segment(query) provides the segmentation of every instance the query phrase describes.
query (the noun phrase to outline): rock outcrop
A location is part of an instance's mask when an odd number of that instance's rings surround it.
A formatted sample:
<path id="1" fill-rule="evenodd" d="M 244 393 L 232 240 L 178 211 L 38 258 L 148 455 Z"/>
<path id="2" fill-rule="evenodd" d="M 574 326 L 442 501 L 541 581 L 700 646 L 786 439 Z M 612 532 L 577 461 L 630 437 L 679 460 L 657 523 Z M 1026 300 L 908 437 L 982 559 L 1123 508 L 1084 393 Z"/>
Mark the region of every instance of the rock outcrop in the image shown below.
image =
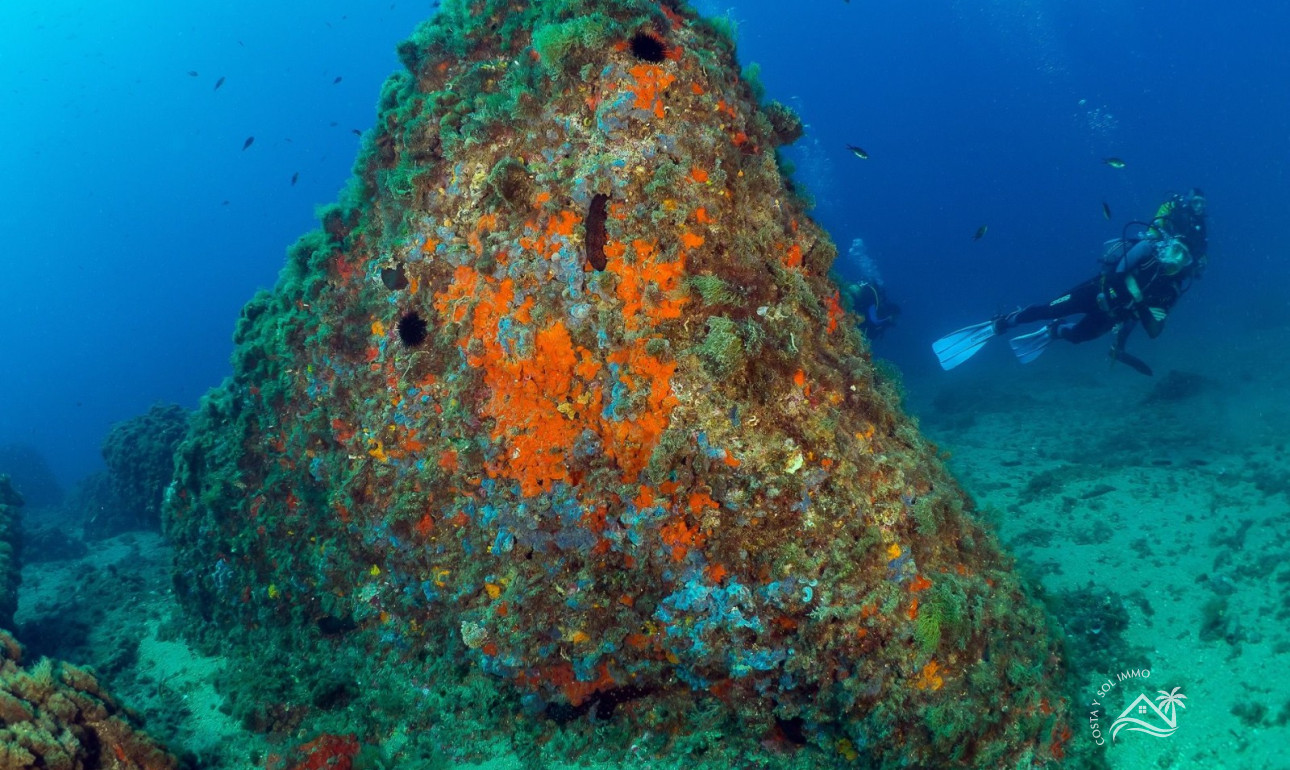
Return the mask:
<path id="1" fill-rule="evenodd" d="M 188 413 L 175 404 L 155 404 L 147 413 L 114 425 L 103 443 L 101 450 L 108 472 L 110 493 L 86 515 L 84 530 L 87 538 L 100 539 L 133 529 L 160 529 L 163 494 L 173 476 L 175 448 L 187 431 Z"/>
<path id="2" fill-rule="evenodd" d="M 22 546 L 21 533 L 20 510 L 23 504 L 23 499 L 13 488 L 8 477 L 0 474 L 0 628 L 11 628 L 18 603 L 18 595 L 21 582 L 21 550 Z"/>
<path id="3" fill-rule="evenodd" d="M 793 751 L 815 764 L 857 760 L 874 767 L 1027 767 L 1062 755 L 1067 730 L 1058 651 L 1042 613 L 877 368 L 827 273 L 836 251 L 781 172 L 776 147 L 801 133 L 800 121 L 781 105 L 764 105 L 740 74 L 727 31 L 673 1 L 461 0 L 445 7 L 399 49 L 406 70 L 389 79 L 344 200 L 322 211 L 322 228 L 294 245 L 277 287 L 252 299 L 238 321 L 233 379 L 207 396 L 179 455 L 165 518 L 176 547 L 176 590 L 194 615 L 249 656 L 290 650 L 293 678 L 344 659 L 353 677 L 289 713 L 350 709 L 345 726 L 377 742 L 392 733 L 468 739 L 481 724 L 534 736 L 529 750 L 561 754 L 638 750 L 691 767 Z M 449 723 L 427 705 L 453 682 L 475 677 Z M 401 687 L 402 712 L 377 703 Z"/>

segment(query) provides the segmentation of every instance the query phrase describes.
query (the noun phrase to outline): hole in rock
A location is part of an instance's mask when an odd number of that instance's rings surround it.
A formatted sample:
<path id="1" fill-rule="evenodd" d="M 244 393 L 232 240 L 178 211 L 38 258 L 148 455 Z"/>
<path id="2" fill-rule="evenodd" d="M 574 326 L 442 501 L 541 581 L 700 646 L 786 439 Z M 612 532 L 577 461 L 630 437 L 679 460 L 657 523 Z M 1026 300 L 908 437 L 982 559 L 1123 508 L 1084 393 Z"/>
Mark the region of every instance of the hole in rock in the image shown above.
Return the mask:
<path id="1" fill-rule="evenodd" d="M 607 242 L 606 223 L 608 197 L 602 194 L 595 194 L 591 200 L 585 223 L 586 234 L 584 244 L 586 261 L 597 271 L 604 271 L 607 265 L 607 257 L 605 253 L 605 247 Z"/>
<path id="2" fill-rule="evenodd" d="M 392 291 L 397 290 L 401 290 L 407 287 L 409 283 L 402 265 L 397 265 L 392 267 L 383 267 L 380 272 L 381 279 L 386 288 Z"/>

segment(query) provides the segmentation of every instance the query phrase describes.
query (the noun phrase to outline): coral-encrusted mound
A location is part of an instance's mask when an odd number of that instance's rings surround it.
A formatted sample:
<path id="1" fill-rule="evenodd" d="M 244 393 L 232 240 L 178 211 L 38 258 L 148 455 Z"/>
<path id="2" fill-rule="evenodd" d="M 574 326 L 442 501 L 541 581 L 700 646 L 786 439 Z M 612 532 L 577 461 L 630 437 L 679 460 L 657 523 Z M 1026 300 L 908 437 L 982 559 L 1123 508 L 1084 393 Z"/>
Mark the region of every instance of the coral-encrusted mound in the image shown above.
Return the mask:
<path id="1" fill-rule="evenodd" d="M 245 654 L 292 650 L 292 678 L 357 666 L 353 679 L 298 707 L 352 710 L 345 724 L 379 742 L 402 719 L 402 735 L 451 734 L 452 724 L 416 702 L 481 671 L 517 713 L 474 714 L 461 702 L 453 722 L 492 718 L 496 731 L 565 732 L 545 750 L 574 751 L 570 737 L 594 721 L 601 747 L 669 752 L 703 748 L 706 762 L 797 749 L 820 763 L 864 758 L 877 767 L 939 766 L 1024 767 L 1060 755 L 1066 735 L 1060 665 L 1042 615 L 878 372 L 826 273 L 836 250 L 780 176 L 775 145 L 801 132 L 790 110 L 758 106 L 723 31 L 673 3 L 467 0 L 451 3 L 399 50 L 408 71 L 390 78 L 346 199 L 323 212 L 323 229 L 296 244 L 278 286 L 249 303 L 238 325 L 233 379 L 208 396 L 180 453 L 166 521 L 177 547 L 176 590 L 194 613 L 252 646 Z M 413 704 L 398 716 L 371 691 L 399 683 Z"/>
<path id="2" fill-rule="evenodd" d="M 134 729 L 92 674 L 77 667 L 44 659 L 30 668 L 20 667 L 21 647 L 7 632 L 0 630 L 0 768 L 55 770 L 169 770 L 178 766 L 175 760 L 143 733 Z"/>

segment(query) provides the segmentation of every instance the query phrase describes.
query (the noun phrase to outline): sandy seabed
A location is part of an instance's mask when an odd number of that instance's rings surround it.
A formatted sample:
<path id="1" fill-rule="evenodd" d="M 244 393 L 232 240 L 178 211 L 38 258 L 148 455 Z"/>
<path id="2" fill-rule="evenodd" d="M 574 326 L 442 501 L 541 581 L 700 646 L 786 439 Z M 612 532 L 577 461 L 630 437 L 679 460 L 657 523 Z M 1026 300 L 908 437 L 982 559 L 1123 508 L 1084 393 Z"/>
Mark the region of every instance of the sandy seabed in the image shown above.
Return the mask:
<path id="1" fill-rule="evenodd" d="M 921 416 L 922 429 L 950 455 L 949 465 L 963 485 L 998 522 L 1002 538 L 1052 597 L 1081 591 L 1087 607 L 1101 602 L 1124 613 L 1124 627 L 1099 622 L 1096 614 L 1062 618 L 1074 645 L 1093 652 L 1074 672 L 1085 682 L 1074 713 L 1086 715 L 1073 740 L 1094 741 L 1090 715 L 1096 710 L 1107 760 L 1114 769 L 1207 767 L 1257 770 L 1288 767 L 1284 749 L 1290 739 L 1290 552 L 1290 396 L 1290 332 L 1282 328 L 1207 342 L 1173 339 L 1133 347 L 1156 369 L 1151 379 L 1107 362 L 1101 342 L 1076 348 L 1060 344 L 1025 368 L 1007 360 L 1006 346 L 982 360 L 911 387 L 910 409 Z M 1109 731 L 1121 711 L 1143 693 L 1155 702 L 1166 691 L 1186 696 L 1175 712 L 1176 731 L 1166 737 L 1122 729 L 1111 742 Z M 1107 680 L 1114 684 L 1101 699 L 1097 694 Z M 1150 676 L 1120 676 L 1145 669 Z"/>

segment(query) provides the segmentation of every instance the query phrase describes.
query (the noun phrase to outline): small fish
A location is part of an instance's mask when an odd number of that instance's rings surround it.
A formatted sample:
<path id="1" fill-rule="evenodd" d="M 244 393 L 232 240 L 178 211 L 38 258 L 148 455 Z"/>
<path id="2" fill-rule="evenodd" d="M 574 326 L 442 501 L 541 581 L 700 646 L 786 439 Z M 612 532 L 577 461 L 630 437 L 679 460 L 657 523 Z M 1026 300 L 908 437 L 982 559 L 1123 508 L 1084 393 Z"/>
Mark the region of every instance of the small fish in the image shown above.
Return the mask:
<path id="1" fill-rule="evenodd" d="M 250 147 L 254 143 L 255 139 L 254 136 L 249 136 L 244 142 L 242 149 L 244 151 Z"/>
<path id="2" fill-rule="evenodd" d="M 362 131 L 356 128 L 352 129 L 351 130 L 351 134 L 352 133 L 357 136 L 362 136 Z"/>
<path id="3" fill-rule="evenodd" d="M 1127 165 L 1125 161 L 1117 157 L 1108 157 L 1103 159 L 1103 163 L 1115 169 L 1122 169 Z"/>
<path id="4" fill-rule="evenodd" d="M 848 144 L 846 147 L 853 155 L 860 159 L 869 159 L 869 154 L 863 149 L 857 146 Z"/>
<path id="5" fill-rule="evenodd" d="M 299 176 L 299 171 L 292 174 L 290 185 L 295 186 L 298 180 Z"/>
<path id="6" fill-rule="evenodd" d="M 214 86 L 213 90 L 218 90 L 225 82 L 226 78 L 223 76 L 219 77 Z"/>
<path id="7" fill-rule="evenodd" d="M 1106 202 L 1102 202 L 1102 211 L 1105 219 L 1110 220 L 1112 219 L 1112 214 L 1111 210 L 1109 206 Z"/>
<path id="8" fill-rule="evenodd" d="M 343 78 L 342 76 L 338 76 L 333 80 L 333 85 L 335 85 L 341 83 Z"/>
<path id="9" fill-rule="evenodd" d="M 979 241 L 984 237 L 988 230 L 988 225 L 982 225 L 977 229 L 972 238 L 973 241 Z"/>
<path id="10" fill-rule="evenodd" d="M 195 70 L 191 70 L 187 72 L 188 76 L 193 77 L 198 77 L 199 73 Z"/>

